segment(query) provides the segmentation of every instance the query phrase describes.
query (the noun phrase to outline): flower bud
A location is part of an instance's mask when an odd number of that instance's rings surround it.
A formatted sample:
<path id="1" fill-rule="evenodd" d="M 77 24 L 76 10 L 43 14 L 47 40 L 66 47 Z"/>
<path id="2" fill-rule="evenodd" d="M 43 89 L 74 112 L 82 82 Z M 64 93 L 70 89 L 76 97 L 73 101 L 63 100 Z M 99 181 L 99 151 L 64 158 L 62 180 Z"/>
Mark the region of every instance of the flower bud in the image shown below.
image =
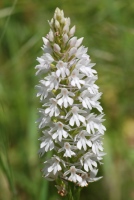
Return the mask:
<path id="1" fill-rule="evenodd" d="M 59 15 L 60 17 L 60 9 L 58 8 L 56 8 L 54 15 L 54 19 L 56 20 Z"/>
<path id="2" fill-rule="evenodd" d="M 68 33 L 69 32 L 69 28 L 68 24 L 66 24 L 63 29 L 63 33 Z"/>
<path id="3" fill-rule="evenodd" d="M 55 43 L 53 47 L 55 52 L 60 52 L 61 49 L 58 44 Z"/>
<path id="4" fill-rule="evenodd" d="M 82 38 L 78 39 L 75 45 L 75 47 L 79 47 L 81 44 L 84 38 L 83 36 Z"/>
<path id="5" fill-rule="evenodd" d="M 74 37 L 69 40 L 69 44 L 71 47 L 75 46 L 75 45 L 77 41 L 77 37 Z"/>
<path id="6" fill-rule="evenodd" d="M 60 22 L 62 23 L 60 24 L 65 24 L 65 18 L 61 18 Z"/>
<path id="7" fill-rule="evenodd" d="M 60 24 L 56 19 L 55 21 L 55 28 L 58 29 L 60 28 Z"/>
<path id="8" fill-rule="evenodd" d="M 53 32 L 51 29 L 47 37 L 52 43 L 54 41 L 54 37 Z"/>
<path id="9" fill-rule="evenodd" d="M 48 22 L 51 28 L 53 27 L 53 21 L 54 23 L 53 17 L 50 22 L 48 19 Z"/>
<path id="10" fill-rule="evenodd" d="M 63 10 L 61 10 L 60 15 L 60 22 L 63 18 L 64 20 L 64 14 Z"/>
<path id="11" fill-rule="evenodd" d="M 68 39 L 68 35 L 66 34 L 63 35 L 63 40 L 64 44 L 67 43 Z"/>
<path id="12" fill-rule="evenodd" d="M 69 32 L 69 36 L 72 37 L 74 35 L 75 31 L 75 26 L 73 26 L 70 30 Z"/>
<path id="13" fill-rule="evenodd" d="M 70 18 L 66 18 L 66 19 L 65 23 L 68 24 L 69 27 L 71 22 L 70 19 Z"/>
<path id="14" fill-rule="evenodd" d="M 48 39 L 47 39 L 44 37 L 42 37 L 43 41 L 45 45 L 48 45 L 49 42 Z"/>
<path id="15" fill-rule="evenodd" d="M 77 48 L 76 47 L 72 47 L 69 52 L 69 57 L 72 57 L 70 56 L 75 55 L 76 51 L 77 53 Z"/>

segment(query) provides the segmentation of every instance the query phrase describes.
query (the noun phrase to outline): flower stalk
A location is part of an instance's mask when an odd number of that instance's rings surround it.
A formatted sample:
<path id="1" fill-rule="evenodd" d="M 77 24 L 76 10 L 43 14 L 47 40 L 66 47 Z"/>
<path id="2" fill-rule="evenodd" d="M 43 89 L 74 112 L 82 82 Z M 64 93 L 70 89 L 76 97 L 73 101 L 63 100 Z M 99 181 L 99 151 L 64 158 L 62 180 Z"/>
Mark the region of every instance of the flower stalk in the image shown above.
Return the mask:
<path id="1" fill-rule="evenodd" d="M 69 182 L 68 187 L 68 193 L 67 197 L 68 195 L 68 200 L 79 200 L 80 198 L 80 193 L 82 188 L 78 186 L 74 185 L 74 183 Z"/>
<path id="2" fill-rule="evenodd" d="M 44 45 L 43 46 L 43 55 L 36 60 L 40 63 L 36 67 L 37 71 L 36 74 L 41 78 L 38 85 L 36 87 L 38 91 L 36 96 L 40 97 L 40 101 L 42 106 L 39 110 L 40 117 L 38 121 L 39 127 L 42 131 L 43 136 L 39 138 L 40 144 L 39 155 L 45 157 L 47 152 L 53 152 L 48 160 L 45 159 L 43 170 L 42 168 L 43 177 L 51 181 L 55 181 L 58 192 L 62 197 L 68 195 L 68 200 L 79 200 L 80 192 L 81 188 L 87 186 L 91 182 L 98 181 L 101 177 L 96 177 L 98 170 L 98 164 L 102 164 L 101 160 L 105 154 L 103 151 L 103 136 L 106 129 L 102 122 L 104 121 L 103 116 L 103 109 L 100 104 L 99 100 L 101 96 L 99 88 L 95 83 L 97 79 L 97 72 L 93 68 L 95 64 L 91 62 L 90 56 L 87 53 L 87 49 L 82 45 L 83 37 L 79 39 L 75 36 L 75 26 L 70 28 L 71 23 L 69 18 L 64 18 L 64 12 L 58 8 L 56 8 L 53 19 L 49 22 L 50 30 L 46 37 L 43 38 Z"/>

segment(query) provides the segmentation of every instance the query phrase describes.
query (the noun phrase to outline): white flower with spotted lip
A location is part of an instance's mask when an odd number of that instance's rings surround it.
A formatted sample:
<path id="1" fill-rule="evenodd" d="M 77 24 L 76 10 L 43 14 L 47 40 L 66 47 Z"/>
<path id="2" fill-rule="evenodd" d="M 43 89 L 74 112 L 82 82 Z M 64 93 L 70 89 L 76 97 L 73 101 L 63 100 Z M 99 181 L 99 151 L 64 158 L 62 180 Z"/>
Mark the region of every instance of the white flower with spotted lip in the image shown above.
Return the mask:
<path id="1" fill-rule="evenodd" d="M 69 126 L 65 125 L 61 122 L 58 122 L 54 125 L 56 126 L 52 129 L 51 130 L 52 134 L 53 132 L 52 138 L 55 139 L 57 138 L 61 143 L 62 139 L 63 138 L 67 138 L 69 134 L 68 133 L 67 131 L 71 128 Z M 65 129 L 64 131 L 64 127 L 68 130 L 66 131 Z"/>
<path id="2" fill-rule="evenodd" d="M 81 96 L 80 94 L 79 99 L 81 101 L 84 108 L 89 108 L 91 110 L 93 108 L 97 108 L 102 114 L 102 109 L 103 111 L 102 107 L 101 107 L 99 102 L 98 101 L 99 97 L 100 99 L 101 93 L 96 94 L 94 95 L 88 92 L 90 91 L 86 90 L 83 90 L 85 91 L 81 92 Z"/>
<path id="3" fill-rule="evenodd" d="M 42 87 L 42 85 L 37 85 L 36 88 L 38 91 L 37 95 L 35 96 L 39 97 L 40 95 L 40 99 L 41 101 L 47 97 L 48 95 L 47 87 Z"/>
<path id="4" fill-rule="evenodd" d="M 48 173 L 54 172 L 53 173 L 55 176 L 60 170 L 61 172 L 62 168 L 60 164 L 60 161 L 63 165 L 65 163 L 62 161 L 61 160 L 58 156 L 56 156 L 52 157 L 50 160 L 43 162 L 46 163 L 47 163 L 47 169 Z"/>
<path id="5" fill-rule="evenodd" d="M 95 63 L 90 63 L 90 62 L 89 58 L 85 57 L 82 58 L 82 59 L 77 62 L 76 67 L 79 71 L 89 77 L 93 77 L 95 73 L 96 74 L 97 73 L 96 70 L 92 69 L 93 66 L 95 66 Z"/>
<path id="6" fill-rule="evenodd" d="M 106 130 L 105 126 L 102 125 L 102 121 L 103 123 L 104 119 L 102 119 L 103 115 L 100 115 L 96 116 L 96 115 L 92 113 L 90 114 L 86 117 L 87 123 L 87 132 L 91 133 L 91 131 L 94 135 L 96 129 L 97 129 L 99 133 L 104 134 L 105 129 Z"/>
<path id="7" fill-rule="evenodd" d="M 48 113 L 50 117 L 54 116 L 56 116 L 54 117 L 59 116 L 60 112 L 58 107 L 57 106 L 57 100 L 53 98 L 52 99 L 51 97 L 50 102 L 49 104 L 45 104 L 42 106 L 48 105 L 46 106 L 51 106 L 47 108 L 46 107 L 45 112 L 47 115 Z"/>
<path id="8" fill-rule="evenodd" d="M 71 149 L 75 148 L 73 147 L 67 142 L 65 142 L 64 144 L 64 148 L 63 146 L 60 150 L 59 148 L 58 154 L 59 153 L 63 151 L 65 151 L 64 155 L 62 156 L 66 157 L 70 157 L 70 158 L 75 155 L 76 155 Z"/>
<path id="9" fill-rule="evenodd" d="M 81 115 L 77 113 L 86 113 L 86 111 L 80 109 L 76 106 L 73 106 L 71 110 L 67 115 L 66 118 L 71 114 L 72 114 L 72 118 L 71 116 L 69 123 L 71 126 L 74 126 L 75 122 L 78 127 L 80 126 L 80 122 L 85 123 L 85 117 L 84 117 Z"/>
<path id="10" fill-rule="evenodd" d="M 83 166 L 86 172 L 87 170 L 87 173 L 90 169 L 92 172 L 94 168 L 92 167 L 97 167 L 97 161 L 96 163 L 97 159 L 97 156 L 95 154 L 88 152 L 82 156 L 80 160 L 82 165 L 83 165 Z"/>
<path id="11" fill-rule="evenodd" d="M 56 74 L 59 78 L 61 76 L 63 79 L 67 76 L 69 76 L 70 72 L 67 66 L 67 63 L 64 62 L 60 60 L 57 64 L 56 67 L 57 69 Z"/>
<path id="12" fill-rule="evenodd" d="M 51 124 L 51 118 L 45 114 L 45 110 L 43 109 L 39 109 L 39 112 L 41 116 L 36 122 L 40 123 L 39 124 L 39 129 L 41 129 L 48 125 L 50 122 Z"/>
<path id="13" fill-rule="evenodd" d="M 87 146 L 90 147 L 92 147 L 92 143 L 91 140 L 90 140 L 85 137 L 90 135 L 87 133 L 88 132 L 83 130 L 77 135 L 76 135 L 75 139 L 77 142 L 77 148 L 81 150 L 82 148 L 86 151 L 87 150 Z"/>
<path id="14" fill-rule="evenodd" d="M 87 77 L 85 80 L 85 86 L 90 93 L 93 94 L 93 95 L 98 93 L 98 91 L 99 87 L 95 84 L 93 83 L 97 80 L 97 76 L 92 76 L 94 77 Z"/>
<path id="15" fill-rule="evenodd" d="M 55 72 L 52 72 L 50 76 L 49 74 L 46 78 L 45 76 L 45 80 L 40 81 L 45 84 L 45 86 L 50 88 L 50 90 L 57 89 L 59 88 L 59 84 L 58 77 L 57 77 Z"/>
<path id="16" fill-rule="evenodd" d="M 43 132 L 44 134 L 44 136 L 39 139 L 41 141 L 39 153 L 41 157 L 45 152 L 46 152 L 50 151 L 54 149 L 54 143 L 52 139 L 52 135 L 49 133 Z"/>
<path id="17" fill-rule="evenodd" d="M 48 71 L 49 69 L 50 71 L 50 65 L 54 60 L 52 56 L 48 53 L 44 54 L 41 58 L 37 58 L 37 60 L 40 64 L 35 67 L 35 69 L 39 69 L 38 70 L 36 73 L 37 76 L 41 71 L 43 73 L 44 71 L 44 73 Z"/>
<path id="18" fill-rule="evenodd" d="M 80 46 L 77 51 L 76 53 L 76 57 L 80 59 L 82 59 L 84 56 L 85 58 L 85 56 L 87 52 L 88 48 L 83 47 L 85 46 Z"/>
<path id="19" fill-rule="evenodd" d="M 84 187 L 88 186 L 88 180 L 87 182 L 88 176 L 88 174 L 84 172 L 84 173 L 81 174 L 81 182 L 80 180 L 78 184 L 80 187 Z"/>
<path id="20" fill-rule="evenodd" d="M 56 97 L 58 99 L 58 103 L 62 108 L 62 104 L 66 109 L 69 105 L 72 105 L 74 101 L 72 98 L 70 98 L 76 96 L 71 92 L 69 92 L 66 88 L 62 88 L 61 90 L 61 94 L 60 92 Z M 69 97 L 70 95 L 71 97 Z"/>
<path id="21" fill-rule="evenodd" d="M 82 84 L 83 86 L 85 83 L 85 81 L 81 79 L 85 76 L 81 74 L 79 74 L 79 71 L 75 69 L 75 71 L 74 69 L 69 78 L 69 80 L 71 85 L 75 87 L 75 86 L 79 88 L 77 89 L 80 89 Z"/>
<path id="22" fill-rule="evenodd" d="M 98 170 L 97 169 L 93 169 L 90 173 L 90 174 L 83 172 L 85 173 L 81 174 L 81 176 L 82 180 L 79 182 L 79 186 L 83 187 L 88 186 L 88 183 L 100 180 L 102 177 L 97 177 L 96 179 L 96 177 Z"/>
<path id="23" fill-rule="evenodd" d="M 102 152 L 104 148 L 103 148 L 102 144 L 103 146 L 102 137 L 101 139 L 101 134 L 97 134 L 97 135 L 91 138 L 92 144 L 92 149 L 93 153 L 97 154 L 98 156 L 101 150 L 101 152 Z"/>
<path id="24" fill-rule="evenodd" d="M 75 182 L 73 183 L 80 182 L 81 182 L 82 178 L 76 173 L 83 173 L 82 170 L 75 168 L 75 166 L 71 166 L 70 169 L 65 172 L 63 176 L 69 180 L 70 181 Z M 69 174 L 72 174 L 68 177 L 70 178 L 67 178 L 68 173 Z"/>

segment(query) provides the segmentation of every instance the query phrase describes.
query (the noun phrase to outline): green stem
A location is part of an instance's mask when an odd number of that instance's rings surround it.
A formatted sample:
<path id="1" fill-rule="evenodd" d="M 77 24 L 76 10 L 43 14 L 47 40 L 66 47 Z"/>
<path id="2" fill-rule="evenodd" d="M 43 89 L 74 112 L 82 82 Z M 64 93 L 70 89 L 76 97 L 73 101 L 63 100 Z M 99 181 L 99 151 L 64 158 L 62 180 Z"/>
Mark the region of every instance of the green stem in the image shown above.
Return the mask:
<path id="1" fill-rule="evenodd" d="M 74 183 L 69 183 L 68 186 L 68 200 L 80 200 L 80 194 L 81 188 L 79 186 L 75 186 Z"/>

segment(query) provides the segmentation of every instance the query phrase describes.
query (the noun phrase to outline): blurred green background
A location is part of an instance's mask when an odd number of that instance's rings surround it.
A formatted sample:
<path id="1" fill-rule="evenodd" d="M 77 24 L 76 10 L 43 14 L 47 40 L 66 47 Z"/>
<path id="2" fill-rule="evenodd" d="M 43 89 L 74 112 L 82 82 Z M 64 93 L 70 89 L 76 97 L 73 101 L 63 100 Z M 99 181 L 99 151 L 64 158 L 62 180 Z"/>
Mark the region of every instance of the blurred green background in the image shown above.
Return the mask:
<path id="1" fill-rule="evenodd" d="M 48 33 L 49 27 L 47 20 L 51 20 L 56 6 L 64 10 L 66 17 L 71 17 L 72 25 L 76 25 L 76 35 L 80 37 L 84 36 L 84 45 L 89 47 L 88 52 L 91 57 L 92 61 L 98 63 L 95 67 L 98 72 L 99 78 L 97 82 L 103 95 L 101 100 L 105 114 L 107 131 L 104 138 L 106 156 L 104 158 L 104 165 L 100 166 L 99 175 L 104 175 L 103 179 L 97 182 L 89 184 L 88 188 L 84 188 L 81 194 L 81 200 L 134 200 L 134 1 L 130 0 L 31 0 L 1 0 L 0 3 L 0 200 L 59 200 L 64 198 L 59 197 L 53 183 L 49 183 L 42 178 L 40 170 L 42 166 L 37 154 L 40 134 L 37 129 L 35 122 L 37 118 L 37 108 L 39 104 L 34 86 L 38 84 L 38 80 L 35 76 L 35 71 L 34 66 L 37 64 L 36 57 L 42 55 L 42 37 Z"/>

